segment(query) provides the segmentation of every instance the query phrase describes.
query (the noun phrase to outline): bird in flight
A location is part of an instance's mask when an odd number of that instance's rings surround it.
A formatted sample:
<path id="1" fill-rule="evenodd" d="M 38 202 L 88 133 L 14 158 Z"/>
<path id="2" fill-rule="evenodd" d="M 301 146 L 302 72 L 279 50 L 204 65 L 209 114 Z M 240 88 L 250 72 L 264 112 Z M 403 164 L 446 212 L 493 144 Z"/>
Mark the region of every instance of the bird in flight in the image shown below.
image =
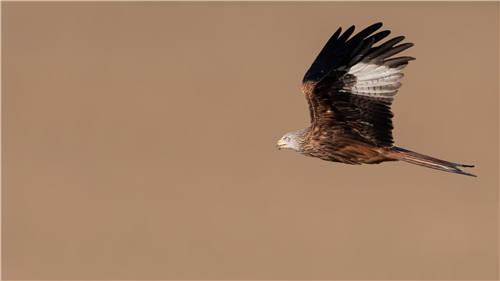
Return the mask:
<path id="1" fill-rule="evenodd" d="M 441 160 L 402 148 L 393 145 L 391 104 L 400 87 L 404 68 L 415 58 L 408 56 L 394 56 L 413 46 L 413 43 L 401 43 L 406 37 L 397 36 L 380 44 L 376 44 L 391 34 L 389 30 L 379 31 L 383 23 L 376 23 L 353 35 L 355 27 L 351 26 L 344 33 L 340 27 L 327 42 L 304 76 L 302 83 L 302 90 L 309 104 L 311 123 L 309 127 L 299 130 L 286 133 L 277 143 L 279 149 L 290 149 L 305 155 L 319 158 L 323 160 L 351 164 L 376 164 L 387 161 L 402 161 L 438 170 L 471 176 L 476 176 L 461 169 L 474 166 Z"/>

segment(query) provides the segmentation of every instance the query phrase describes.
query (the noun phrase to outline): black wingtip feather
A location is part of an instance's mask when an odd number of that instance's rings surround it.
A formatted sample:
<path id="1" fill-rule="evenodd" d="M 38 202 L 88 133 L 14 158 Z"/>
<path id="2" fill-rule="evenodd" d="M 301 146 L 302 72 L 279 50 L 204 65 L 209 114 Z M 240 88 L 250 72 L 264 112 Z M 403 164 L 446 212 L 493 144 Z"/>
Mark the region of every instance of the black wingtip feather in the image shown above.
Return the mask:
<path id="1" fill-rule="evenodd" d="M 329 41 L 332 40 L 337 40 L 340 35 L 342 31 L 342 29 L 340 26 L 334 33 L 331 37 Z"/>
<path id="2" fill-rule="evenodd" d="M 404 40 L 406 38 L 403 36 L 399 36 L 395 37 L 372 49 L 366 56 L 368 58 L 375 58 L 382 54 L 391 48 L 398 43 Z"/>
<path id="3" fill-rule="evenodd" d="M 350 67 L 359 62 L 366 53 L 370 50 L 374 43 L 374 39 L 373 38 L 369 38 L 363 42 L 364 47 L 360 50 L 356 52 L 353 52 L 354 56 L 348 64 L 349 68 Z"/>
<path id="4" fill-rule="evenodd" d="M 351 36 L 355 29 L 355 25 L 350 26 L 338 39 L 341 42 L 346 42 L 350 36 Z"/>
<path id="5" fill-rule="evenodd" d="M 376 58 L 380 60 L 390 57 L 407 49 L 413 46 L 413 44 L 411 43 L 405 43 L 395 46 L 379 55 Z"/>
<path id="6" fill-rule="evenodd" d="M 387 37 L 392 32 L 388 30 L 377 31 L 383 26 L 383 22 L 377 22 L 365 28 L 354 35 L 355 28 L 354 24 L 342 32 L 342 28 L 338 28 L 330 38 L 320 52 L 304 76 L 303 82 L 310 81 L 321 81 L 330 71 L 335 70 L 343 71 L 347 70 L 355 64 L 359 62 L 363 62 L 372 61 L 376 63 L 389 63 L 400 66 L 408 63 L 411 59 L 401 59 L 392 61 L 388 60 L 384 60 L 414 45 L 412 43 L 406 43 L 395 46 L 406 38 L 403 36 L 397 36 L 375 47 L 372 46 Z"/>
<path id="7" fill-rule="evenodd" d="M 397 67 L 403 65 L 408 64 L 409 61 L 415 60 L 415 58 L 414 57 L 402 56 L 404 57 L 399 57 L 387 59 L 388 60 L 383 61 L 383 64 L 388 66 L 389 67 Z"/>
<path id="8" fill-rule="evenodd" d="M 383 39 L 389 35 L 390 35 L 391 31 L 389 30 L 383 30 L 385 31 L 381 31 L 367 38 L 368 39 L 373 38 L 374 42 L 375 43 L 376 43 Z"/>
<path id="9" fill-rule="evenodd" d="M 370 25 L 353 36 L 349 41 L 363 40 L 374 32 L 378 30 L 382 25 L 382 23 L 381 22 Z"/>

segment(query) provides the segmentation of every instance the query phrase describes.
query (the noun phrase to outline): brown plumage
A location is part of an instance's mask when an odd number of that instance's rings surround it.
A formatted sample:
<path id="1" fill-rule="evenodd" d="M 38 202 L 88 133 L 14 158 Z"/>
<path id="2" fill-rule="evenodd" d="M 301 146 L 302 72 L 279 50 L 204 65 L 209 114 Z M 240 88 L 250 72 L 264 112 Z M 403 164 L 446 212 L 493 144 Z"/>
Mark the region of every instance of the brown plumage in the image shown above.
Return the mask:
<path id="1" fill-rule="evenodd" d="M 410 43 L 400 43 L 405 39 L 401 35 L 376 46 L 374 45 L 389 35 L 390 31 L 378 31 L 383 23 L 375 23 L 351 37 L 354 32 L 354 25 L 343 32 L 340 27 L 328 41 L 304 76 L 302 90 L 309 104 L 311 123 L 308 128 L 285 134 L 278 142 L 279 148 L 293 149 L 305 155 L 319 158 L 324 160 L 349 164 L 374 164 L 383 162 L 400 160 L 410 163 L 444 171 L 472 176 L 459 168 L 473 166 L 445 161 L 393 146 L 391 103 L 401 85 L 400 81 L 403 76 L 402 70 L 414 58 L 406 56 L 392 57 L 414 45 Z"/>

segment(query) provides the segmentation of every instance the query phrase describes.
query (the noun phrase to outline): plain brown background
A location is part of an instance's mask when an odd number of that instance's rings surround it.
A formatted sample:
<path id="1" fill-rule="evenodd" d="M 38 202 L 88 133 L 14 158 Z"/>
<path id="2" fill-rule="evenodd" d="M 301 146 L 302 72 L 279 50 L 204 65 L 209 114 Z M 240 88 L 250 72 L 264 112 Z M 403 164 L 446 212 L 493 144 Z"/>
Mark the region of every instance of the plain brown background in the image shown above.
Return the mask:
<path id="1" fill-rule="evenodd" d="M 2 15 L 3 97 L 3 278 L 10 279 L 498 279 L 498 174 L 498 3 L 96 3 L 3 3 Z M 396 144 L 452 161 L 476 164 L 477 179 L 400 163 L 360 166 L 351 166 L 331 163 L 275 149 L 276 140 L 287 131 L 308 125 L 308 106 L 299 90 L 301 77 L 329 36 L 340 25 L 362 27 L 380 20 L 397 35 L 402 34 L 417 45 L 405 53 L 418 58 L 407 68 L 405 82 L 394 104 Z"/>

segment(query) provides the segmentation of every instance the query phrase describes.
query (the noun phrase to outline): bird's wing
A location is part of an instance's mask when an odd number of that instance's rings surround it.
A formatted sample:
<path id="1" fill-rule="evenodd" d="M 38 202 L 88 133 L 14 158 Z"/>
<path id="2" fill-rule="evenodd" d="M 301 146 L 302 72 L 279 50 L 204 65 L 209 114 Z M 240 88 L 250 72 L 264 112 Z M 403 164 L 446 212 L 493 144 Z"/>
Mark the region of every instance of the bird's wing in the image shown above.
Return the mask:
<path id="1" fill-rule="evenodd" d="M 309 103 L 312 125 L 326 129 L 333 126 L 351 137 L 379 146 L 391 146 L 393 142 L 392 135 L 392 119 L 393 115 L 390 109 L 393 98 L 401 86 L 400 80 L 403 76 L 402 70 L 413 57 L 403 56 L 397 57 L 393 56 L 412 46 L 412 42 L 399 44 L 404 39 L 403 35 L 393 38 L 381 44 L 375 44 L 389 35 L 390 31 L 386 30 L 377 32 L 383 23 L 377 23 L 368 27 L 351 37 L 355 29 L 353 25 L 342 33 L 340 27 L 330 38 L 306 73 L 303 80 L 303 90 Z"/>

